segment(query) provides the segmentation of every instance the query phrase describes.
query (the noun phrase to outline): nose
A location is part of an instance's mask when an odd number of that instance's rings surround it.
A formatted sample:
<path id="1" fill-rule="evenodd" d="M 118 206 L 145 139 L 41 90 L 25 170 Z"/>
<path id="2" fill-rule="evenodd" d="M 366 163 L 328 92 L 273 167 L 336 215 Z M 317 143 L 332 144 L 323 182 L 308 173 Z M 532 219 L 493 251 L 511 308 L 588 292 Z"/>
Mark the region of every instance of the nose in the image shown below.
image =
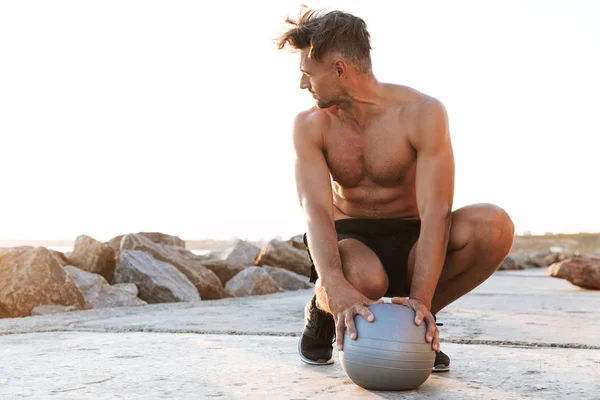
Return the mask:
<path id="1" fill-rule="evenodd" d="M 310 86 L 309 79 L 303 74 L 301 77 L 300 84 L 300 88 L 303 89 L 308 89 Z"/>

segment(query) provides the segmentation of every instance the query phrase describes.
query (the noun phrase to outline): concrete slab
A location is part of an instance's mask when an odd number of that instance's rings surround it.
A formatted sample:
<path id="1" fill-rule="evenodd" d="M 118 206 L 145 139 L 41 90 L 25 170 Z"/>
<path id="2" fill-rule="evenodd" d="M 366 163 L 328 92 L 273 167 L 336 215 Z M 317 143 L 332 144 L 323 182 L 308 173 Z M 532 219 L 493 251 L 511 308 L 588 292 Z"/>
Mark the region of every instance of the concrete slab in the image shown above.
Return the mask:
<path id="1" fill-rule="evenodd" d="M 200 304 L 165 304 L 131 308 L 90 310 L 47 316 L 0 320 L 0 399 L 22 398 L 201 398 L 329 398 L 334 395 L 344 398 L 403 398 L 486 399 L 557 398 L 600 399 L 600 343 L 596 340 L 600 327 L 600 292 L 582 290 L 563 280 L 546 277 L 543 270 L 500 271 L 478 288 L 440 312 L 442 348 L 452 359 L 452 372 L 432 376 L 420 389 L 408 393 L 370 392 L 357 387 L 345 375 L 339 363 L 326 367 L 313 367 L 301 363 L 296 354 L 296 341 L 303 326 L 303 307 L 312 294 L 310 290 L 255 297 L 206 301 Z"/>
<path id="2" fill-rule="evenodd" d="M 4 362 L 0 366 L 0 399 L 10 399 L 18 397 L 76 399 L 88 398 L 101 399 L 151 399 L 155 398 L 186 399 L 316 399 L 336 398 L 397 399 L 514 399 L 532 398 L 539 399 L 592 398 L 593 393 L 600 394 L 600 352 L 565 349 L 528 349 L 494 346 L 449 344 L 447 350 L 456 356 L 450 373 L 432 375 L 418 390 L 407 392 L 381 392 L 364 390 L 351 382 L 342 370 L 337 353 L 335 365 L 322 367 L 307 366 L 298 360 L 295 350 L 296 339 L 290 337 L 240 336 L 186 334 L 54 332 L 0 337 Z"/>

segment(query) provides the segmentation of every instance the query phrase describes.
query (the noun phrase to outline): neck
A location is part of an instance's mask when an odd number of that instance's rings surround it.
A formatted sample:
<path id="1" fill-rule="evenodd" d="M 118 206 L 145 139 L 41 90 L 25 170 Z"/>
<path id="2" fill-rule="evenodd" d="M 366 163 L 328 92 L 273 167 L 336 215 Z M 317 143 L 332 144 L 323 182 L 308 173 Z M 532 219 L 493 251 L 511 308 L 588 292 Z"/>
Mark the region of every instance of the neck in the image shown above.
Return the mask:
<path id="1" fill-rule="evenodd" d="M 343 119 L 357 124 L 361 127 L 365 126 L 373 112 L 379 108 L 380 100 L 382 97 L 383 87 L 372 74 L 367 76 L 355 77 L 352 82 L 346 96 L 337 104 L 339 117 Z"/>

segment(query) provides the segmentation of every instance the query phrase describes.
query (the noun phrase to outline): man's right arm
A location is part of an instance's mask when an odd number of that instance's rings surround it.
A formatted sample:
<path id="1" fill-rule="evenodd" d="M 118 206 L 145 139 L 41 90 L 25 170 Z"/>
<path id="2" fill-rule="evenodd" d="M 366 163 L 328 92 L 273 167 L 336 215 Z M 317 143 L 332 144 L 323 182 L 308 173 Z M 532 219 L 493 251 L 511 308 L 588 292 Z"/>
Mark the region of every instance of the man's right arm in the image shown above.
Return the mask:
<path id="1" fill-rule="evenodd" d="M 323 136 L 322 132 L 325 127 L 324 116 L 316 114 L 312 111 L 299 113 L 294 122 L 293 139 L 295 151 L 295 177 L 299 201 L 307 220 L 307 239 L 312 259 L 320 279 L 320 285 L 327 285 L 331 282 L 342 283 L 345 279 L 343 273 L 334 221 L 332 191 L 329 170 L 323 151 Z"/>
<path id="2" fill-rule="evenodd" d="M 334 220 L 332 191 L 329 171 L 323 151 L 323 130 L 327 128 L 325 116 L 308 111 L 298 115 L 295 120 L 293 140 L 296 153 L 295 172 L 299 200 L 307 219 L 307 239 L 313 262 L 320 278 L 315 287 L 319 309 L 333 314 L 336 325 L 336 340 L 339 350 L 343 349 L 344 332 L 347 326 L 351 340 L 358 338 L 353 316 L 360 314 L 370 323 L 375 319 L 367 306 L 381 302 L 368 299 L 352 286 L 345 277 L 343 272 Z"/>

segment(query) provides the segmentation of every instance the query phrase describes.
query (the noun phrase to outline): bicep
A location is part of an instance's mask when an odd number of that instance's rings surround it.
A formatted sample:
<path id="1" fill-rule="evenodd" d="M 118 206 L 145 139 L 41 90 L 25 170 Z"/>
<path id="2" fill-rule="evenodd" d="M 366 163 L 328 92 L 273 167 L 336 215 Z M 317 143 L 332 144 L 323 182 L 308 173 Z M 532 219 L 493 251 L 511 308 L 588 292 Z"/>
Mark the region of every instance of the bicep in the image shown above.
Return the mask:
<path id="1" fill-rule="evenodd" d="M 333 219 L 333 209 L 332 192 L 329 169 L 319 141 L 320 133 L 306 121 L 306 117 L 298 116 L 295 122 L 293 138 L 295 153 L 295 176 L 298 198 L 303 209 L 307 213 L 311 210 L 317 210 L 326 211 Z"/>

